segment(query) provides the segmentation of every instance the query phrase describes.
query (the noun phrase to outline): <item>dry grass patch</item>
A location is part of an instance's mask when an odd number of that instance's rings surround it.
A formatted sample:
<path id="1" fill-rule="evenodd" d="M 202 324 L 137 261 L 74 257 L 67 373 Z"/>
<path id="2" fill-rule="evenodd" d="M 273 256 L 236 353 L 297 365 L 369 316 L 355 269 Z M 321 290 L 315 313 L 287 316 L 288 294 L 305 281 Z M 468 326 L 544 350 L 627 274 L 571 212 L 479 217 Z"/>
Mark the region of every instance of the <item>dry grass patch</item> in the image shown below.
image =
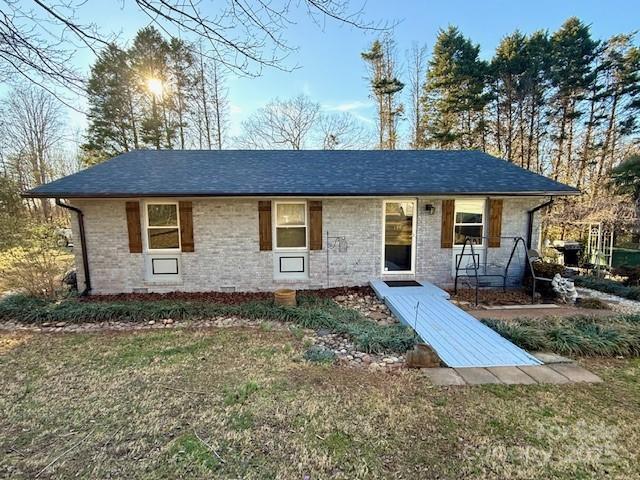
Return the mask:
<path id="1" fill-rule="evenodd" d="M 640 455 L 640 435 L 637 428 L 640 363 L 636 361 L 589 361 L 587 366 L 606 379 L 603 385 L 455 388 L 433 388 L 415 371 L 391 375 L 310 363 L 303 360 L 304 344 L 290 332 L 255 329 L 214 329 L 205 331 L 171 330 L 141 333 L 37 335 L 0 355 L 0 452 L 0 478 L 57 478 L 303 478 L 305 474 L 313 478 L 629 478 L 640 475 L 639 466 L 629 460 Z"/>

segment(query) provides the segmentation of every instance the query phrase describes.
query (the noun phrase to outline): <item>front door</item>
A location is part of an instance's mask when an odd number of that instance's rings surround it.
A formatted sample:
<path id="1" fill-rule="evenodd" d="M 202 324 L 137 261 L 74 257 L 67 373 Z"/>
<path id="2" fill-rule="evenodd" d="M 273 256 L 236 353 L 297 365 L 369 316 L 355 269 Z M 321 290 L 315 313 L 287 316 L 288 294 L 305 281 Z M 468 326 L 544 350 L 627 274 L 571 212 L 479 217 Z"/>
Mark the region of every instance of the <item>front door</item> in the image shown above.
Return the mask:
<path id="1" fill-rule="evenodd" d="M 416 200 L 386 200 L 383 205 L 384 211 L 383 224 L 383 274 L 390 274 L 410 274 L 414 273 L 415 258 L 415 226 Z"/>

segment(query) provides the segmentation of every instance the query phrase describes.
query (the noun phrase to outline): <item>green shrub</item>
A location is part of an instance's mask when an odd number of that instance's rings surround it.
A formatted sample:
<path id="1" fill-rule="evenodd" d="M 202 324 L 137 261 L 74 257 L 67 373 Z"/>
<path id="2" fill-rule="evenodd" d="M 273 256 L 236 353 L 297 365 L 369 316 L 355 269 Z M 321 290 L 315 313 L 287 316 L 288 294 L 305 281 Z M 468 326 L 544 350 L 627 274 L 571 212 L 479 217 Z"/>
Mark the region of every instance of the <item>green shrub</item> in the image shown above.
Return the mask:
<path id="1" fill-rule="evenodd" d="M 640 315 L 624 315 L 619 317 L 596 319 L 591 317 L 579 316 L 567 318 L 536 319 L 496 320 L 492 319 L 482 320 L 485 324 L 516 344 L 521 347 L 528 350 L 545 350 L 567 355 L 600 356 L 614 357 L 619 355 L 626 356 L 640 356 Z"/>
<path id="2" fill-rule="evenodd" d="M 303 356 L 305 360 L 316 363 L 326 364 L 330 364 L 334 363 L 336 358 L 336 354 L 332 351 L 322 346 L 314 345 L 309 348 L 304 352 Z"/>

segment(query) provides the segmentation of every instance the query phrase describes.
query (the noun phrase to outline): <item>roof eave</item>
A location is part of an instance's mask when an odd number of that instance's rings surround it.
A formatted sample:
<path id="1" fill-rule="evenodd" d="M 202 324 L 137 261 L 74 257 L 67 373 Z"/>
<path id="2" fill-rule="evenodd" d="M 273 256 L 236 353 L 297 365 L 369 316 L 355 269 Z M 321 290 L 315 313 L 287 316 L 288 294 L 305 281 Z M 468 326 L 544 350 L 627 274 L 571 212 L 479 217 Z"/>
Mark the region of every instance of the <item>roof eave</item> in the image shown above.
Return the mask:
<path id="1" fill-rule="evenodd" d="M 475 192 L 391 192 L 369 193 L 334 192 L 330 193 L 314 192 L 283 192 L 235 193 L 187 192 L 181 193 L 155 192 L 137 193 L 133 192 L 121 193 L 117 192 L 99 193 L 61 192 L 55 193 L 43 193 L 27 191 L 20 194 L 24 198 L 116 198 L 141 198 L 164 197 L 210 197 L 214 198 L 225 197 L 396 197 L 419 196 L 430 196 L 434 197 L 443 196 L 520 196 L 524 197 L 531 196 L 570 196 L 581 195 L 581 191 L 574 189 L 569 191 L 526 191 L 504 192 L 481 191 Z"/>

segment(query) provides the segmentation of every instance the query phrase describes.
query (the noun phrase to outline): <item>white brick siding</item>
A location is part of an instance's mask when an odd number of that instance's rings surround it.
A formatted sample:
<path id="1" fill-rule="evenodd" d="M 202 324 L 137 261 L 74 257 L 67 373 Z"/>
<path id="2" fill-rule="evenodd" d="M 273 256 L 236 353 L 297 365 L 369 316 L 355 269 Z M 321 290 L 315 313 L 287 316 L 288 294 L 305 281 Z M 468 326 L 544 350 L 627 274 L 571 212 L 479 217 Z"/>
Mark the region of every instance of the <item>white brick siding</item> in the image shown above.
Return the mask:
<path id="1" fill-rule="evenodd" d="M 259 250 L 258 229 L 258 199 L 193 199 L 193 220 L 195 253 L 181 253 L 181 281 L 170 283 L 144 281 L 144 254 L 129 254 L 125 206 L 125 200 L 77 200 L 72 203 L 84 212 L 88 256 L 93 294 L 129 292 L 139 289 L 162 292 L 175 290 L 188 291 L 202 291 L 232 288 L 238 291 L 271 290 L 284 286 L 299 288 L 316 288 L 334 286 L 362 285 L 374 278 L 381 278 L 382 232 L 382 198 L 323 198 L 323 250 L 309 252 L 309 279 L 304 281 L 273 281 L 273 252 Z M 434 198 L 418 198 L 416 229 L 416 276 L 392 278 L 413 278 L 431 281 L 440 285 L 450 285 L 453 249 L 440 249 L 441 200 Z M 504 199 L 502 230 L 504 236 L 526 236 L 529 209 L 543 201 L 539 198 Z M 326 231 L 333 237 L 344 236 L 348 245 L 347 251 L 339 251 L 337 246 L 329 251 L 327 276 Z M 76 242 L 76 263 L 80 289 L 84 286 L 78 227 L 75 220 L 72 225 Z M 504 240 L 500 249 L 490 249 L 490 258 L 506 262 L 512 244 Z M 423 207 L 427 204 L 435 205 L 435 215 L 428 215 Z M 537 224 L 532 238 L 537 242 Z"/>

